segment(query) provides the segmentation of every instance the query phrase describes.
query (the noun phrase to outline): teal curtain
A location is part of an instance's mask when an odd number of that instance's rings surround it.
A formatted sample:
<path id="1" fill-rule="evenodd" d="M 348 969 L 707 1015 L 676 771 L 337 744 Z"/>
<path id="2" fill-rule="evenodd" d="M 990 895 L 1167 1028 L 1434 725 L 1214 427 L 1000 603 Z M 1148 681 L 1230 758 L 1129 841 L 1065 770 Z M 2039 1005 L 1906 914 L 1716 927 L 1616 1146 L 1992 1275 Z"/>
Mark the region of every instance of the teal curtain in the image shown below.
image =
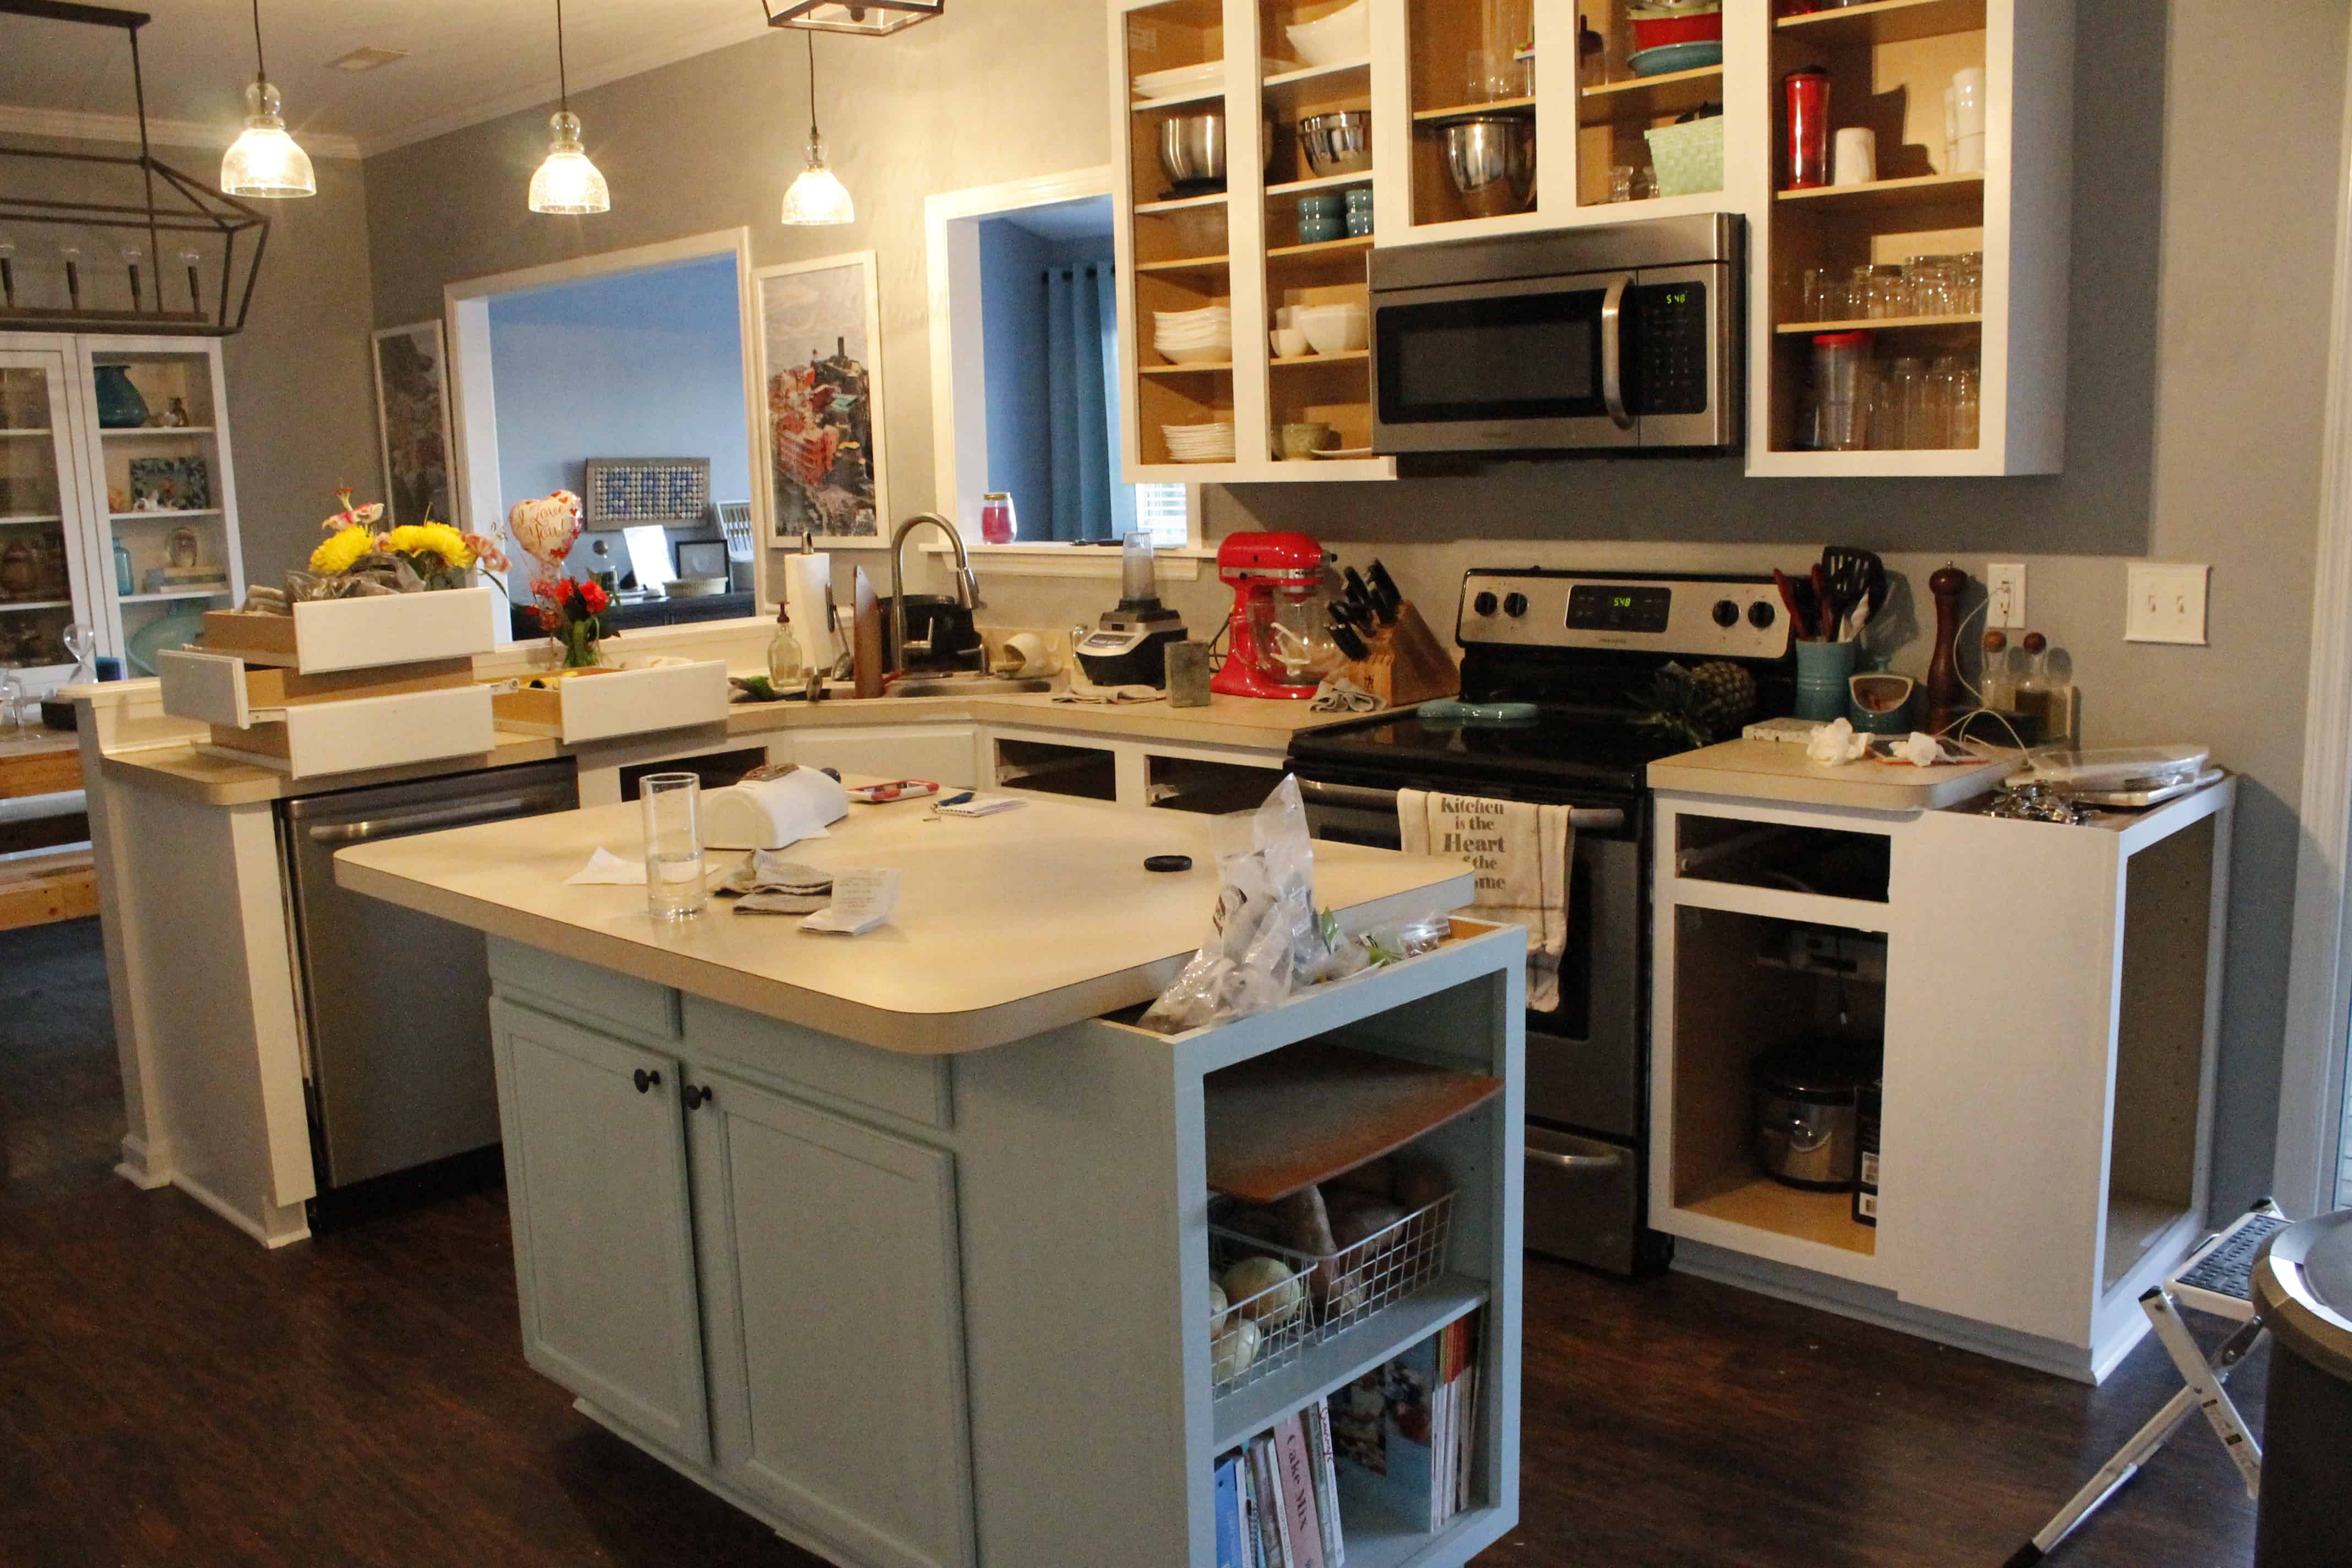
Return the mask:
<path id="1" fill-rule="evenodd" d="M 1042 273 L 1046 326 L 1050 505 L 1042 537 L 1065 542 L 1116 539 L 1134 528 L 1132 492 L 1118 481 L 1118 319 L 1112 263 L 1107 261 L 1048 268 Z"/>

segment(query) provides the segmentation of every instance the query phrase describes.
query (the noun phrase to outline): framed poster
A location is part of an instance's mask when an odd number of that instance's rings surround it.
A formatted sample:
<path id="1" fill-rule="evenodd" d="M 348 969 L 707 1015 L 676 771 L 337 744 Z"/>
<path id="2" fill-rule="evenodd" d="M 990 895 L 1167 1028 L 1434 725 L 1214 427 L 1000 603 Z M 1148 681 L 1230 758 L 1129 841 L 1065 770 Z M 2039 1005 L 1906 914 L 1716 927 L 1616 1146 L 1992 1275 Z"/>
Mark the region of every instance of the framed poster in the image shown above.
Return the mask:
<path id="1" fill-rule="evenodd" d="M 373 335 L 373 358 L 385 478 L 386 527 L 413 524 L 425 521 L 456 521 L 448 471 L 453 448 L 446 377 L 446 357 L 443 324 L 438 319 L 408 326 L 377 331 Z"/>
<path id="2" fill-rule="evenodd" d="M 868 251 L 761 268 L 753 273 L 760 315 L 760 377 L 764 395 L 765 454 L 775 537 L 793 541 L 810 531 L 830 545 L 886 545 L 887 506 L 878 357 L 879 328 L 875 252 Z"/>

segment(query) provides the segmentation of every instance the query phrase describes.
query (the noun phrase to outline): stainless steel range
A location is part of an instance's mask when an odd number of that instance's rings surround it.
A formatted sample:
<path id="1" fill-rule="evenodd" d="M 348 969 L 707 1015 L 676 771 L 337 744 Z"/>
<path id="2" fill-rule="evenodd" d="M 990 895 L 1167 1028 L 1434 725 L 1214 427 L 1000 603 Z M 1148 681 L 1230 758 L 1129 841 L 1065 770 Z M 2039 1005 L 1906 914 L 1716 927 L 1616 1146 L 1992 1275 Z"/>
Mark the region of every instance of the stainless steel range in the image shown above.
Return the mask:
<path id="1" fill-rule="evenodd" d="M 1488 725 L 1383 717 L 1302 733 L 1292 742 L 1287 766 L 1299 778 L 1316 836 L 1393 847 L 1401 842 L 1395 792 L 1408 787 L 1573 807 L 1576 832 L 1559 1009 L 1528 1014 L 1527 1242 L 1531 1248 L 1622 1272 L 1643 1272 L 1668 1260 L 1671 1240 L 1645 1227 L 1651 823 L 1645 764 L 1685 745 L 1637 724 L 1643 696 L 1665 663 L 1728 659 L 1757 677 L 1763 715 L 1786 714 L 1792 703 L 1790 631 L 1769 576 L 1476 569 L 1465 575 L 1456 621 L 1465 703 L 1533 703 L 1534 718 Z"/>

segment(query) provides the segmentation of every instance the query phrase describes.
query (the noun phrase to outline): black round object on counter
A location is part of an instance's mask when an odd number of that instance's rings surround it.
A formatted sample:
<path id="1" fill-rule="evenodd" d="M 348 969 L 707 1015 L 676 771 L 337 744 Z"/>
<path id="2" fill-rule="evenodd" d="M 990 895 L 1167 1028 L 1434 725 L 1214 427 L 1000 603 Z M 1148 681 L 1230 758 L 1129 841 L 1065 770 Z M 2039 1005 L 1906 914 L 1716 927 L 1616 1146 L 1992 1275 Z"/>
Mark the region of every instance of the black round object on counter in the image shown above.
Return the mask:
<path id="1" fill-rule="evenodd" d="M 1189 871 L 1193 866 L 1192 857 L 1178 854 L 1148 856 L 1142 864 L 1147 871 L 1157 873 L 1172 873 Z"/>

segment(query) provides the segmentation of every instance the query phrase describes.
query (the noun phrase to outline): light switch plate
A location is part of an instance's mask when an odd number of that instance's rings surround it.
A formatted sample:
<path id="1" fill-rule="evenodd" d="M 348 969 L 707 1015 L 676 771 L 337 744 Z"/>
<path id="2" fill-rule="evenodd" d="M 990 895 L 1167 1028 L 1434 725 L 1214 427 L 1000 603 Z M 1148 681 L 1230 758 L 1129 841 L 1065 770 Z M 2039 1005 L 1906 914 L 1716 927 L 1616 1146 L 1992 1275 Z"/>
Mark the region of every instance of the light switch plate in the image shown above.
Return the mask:
<path id="1" fill-rule="evenodd" d="M 2022 563 L 1992 563 L 1986 567 L 1984 578 L 1988 601 L 1985 625 L 1989 629 L 2021 628 L 2028 626 L 2026 604 L 2026 568 Z"/>
<path id="2" fill-rule="evenodd" d="M 2132 563 L 2127 566 L 2128 599 L 2126 637 L 2127 641 L 2202 646 L 2208 644 L 2207 606 L 2210 566 L 2166 563 Z"/>

